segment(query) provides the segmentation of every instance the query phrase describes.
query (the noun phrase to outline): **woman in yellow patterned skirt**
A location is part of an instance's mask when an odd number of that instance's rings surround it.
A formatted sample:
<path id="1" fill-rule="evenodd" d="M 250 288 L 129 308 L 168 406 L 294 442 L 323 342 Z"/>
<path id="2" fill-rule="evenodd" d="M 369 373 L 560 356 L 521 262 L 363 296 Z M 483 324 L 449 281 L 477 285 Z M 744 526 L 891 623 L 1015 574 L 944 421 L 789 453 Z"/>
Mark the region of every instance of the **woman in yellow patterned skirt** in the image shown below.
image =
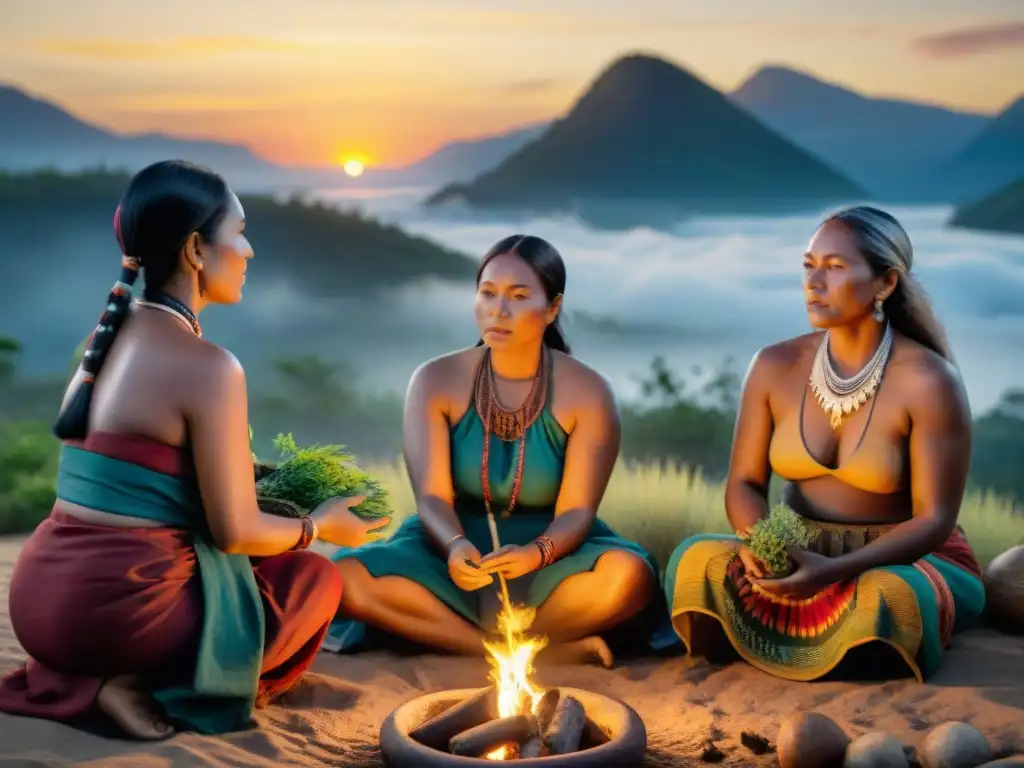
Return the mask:
<path id="1" fill-rule="evenodd" d="M 971 420 L 966 397 L 943 332 L 911 271 L 912 247 L 908 235 L 892 215 L 863 205 L 831 215 L 816 232 L 804 257 L 804 291 L 808 315 L 815 332 L 766 347 L 755 356 L 746 377 L 735 431 L 725 504 L 735 536 L 697 535 L 682 542 L 671 558 L 665 578 L 673 628 L 691 653 L 700 654 L 731 646 L 740 657 L 768 673 L 800 681 L 818 679 L 843 664 L 842 672 L 877 677 L 909 672 L 922 681 L 936 671 L 953 634 L 973 624 L 984 608 L 984 590 L 979 566 L 957 521 L 971 454 Z M 768 489 L 771 472 L 786 481 L 782 500 L 806 521 L 814 538 L 808 548 L 789 550 L 794 568 L 788 576 L 773 579 L 742 540 L 768 512 Z"/>

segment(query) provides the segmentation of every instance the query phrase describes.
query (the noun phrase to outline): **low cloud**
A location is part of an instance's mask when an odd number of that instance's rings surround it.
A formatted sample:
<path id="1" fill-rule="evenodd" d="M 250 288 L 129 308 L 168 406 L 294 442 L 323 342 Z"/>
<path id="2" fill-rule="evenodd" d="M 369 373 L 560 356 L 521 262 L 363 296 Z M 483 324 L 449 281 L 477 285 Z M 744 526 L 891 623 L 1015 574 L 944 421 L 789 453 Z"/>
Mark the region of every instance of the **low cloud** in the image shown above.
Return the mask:
<path id="1" fill-rule="evenodd" d="M 710 370 L 730 356 L 742 371 L 758 347 L 809 331 L 801 287 L 802 253 L 824 213 L 783 217 L 702 217 L 688 220 L 670 233 L 641 228 L 620 232 L 599 232 L 573 219 L 441 216 L 415 205 L 420 196 L 406 194 L 358 199 L 368 214 L 476 257 L 511 232 L 527 232 L 547 238 L 562 252 L 568 267 L 566 309 L 617 319 L 629 333 L 599 335 L 569 323 L 569 338 L 580 357 L 606 374 L 623 400 L 633 397 L 636 376 L 645 374 L 654 355 L 664 355 L 673 369 L 684 376 L 694 365 Z M 208 336 L 238 354 L 247 368 L 277 358 L 312 353 L 333 361 L 349 360 L 378 391 L 403 392 L 412 369 L 427 358 L 475 341 L 472 282 L 454 283 L 432 280 L 395 287 L 385 296 L 311 298 L 299 280 L 293 284 L 271 268 L 259 242 L 254 243 L 257 254 L 241 306 L 213 308 L 203 321 Z M 938 317 L 947 328 L 976 413 L 990 406 L 1006 388 L 1024 382 L 1024 357 L 1011 351 L 1024 348 L 1024 239 L 947 228 L 948 207 L 903 207 L 892 210 L 911 234 L 915 250 L 914 270 L 933 300 Z M 24 334 L 27 366 L 50 370 L 64 361 L 92 323 L 108 289 L 110 235 L 88 242 L 72 229 L 53 241 L 53 254 L 76 254 L 59 263 L 61 292 L 47 282 L 16 283 L 0 301 L 0 327 L 13 327 L 36 306 L 53 306 L 46 318 Z M 333 202 L 352 206 L 353 198 L 334 198 Z M 642 330 L 651 327 L 671 332 L 656 333 Z"/>
<path id="2" fill-rule="evenodd" d="M 942 59 L 972 56 L 991 52 L 1000 49 L 1020 46 L 1024 45 L 1024 22 L 1017 22 L 995 25 L 963 28 L 918 38 L 914 41 L 913 46 L 920 53 L 931 58 Z"/>
<path id="3" fill-rule="evenodd" d="M 640 338 L 630 342 L 640 352 L 613 346 L 587 353 L 617 384 L 644 370 L 652 354 L 663 352 L 680 372 L 695 364 L 712 365 L 731 354 L 743 368 L 757 347 L 808 331 L 801 282 L 802 253 L 826 211 L 820 214 L 785 217 L 713 217 L 691 219 L 672 234 L 643 228 L 622 232 L 598 232 L 570 219 L 488 220 L 442 219 L 410 212 L 393 217 L 409 230 L 471 254 L 483 254 L 494 242 L 514 231 L 525 231 L 549 239 L 564 256 L 568 266 L 567 309 L 584 310 L 630 324 L 670 326 L 697 340 L 678 343 Z M 893 209 L 912 237 L 916 251 L 914 270 L 935 304 L 936 313 L 947 328 L 975 407 L 983 407 L 1024 376 L 1024 359 L 1010 359 L 1005 352 L 1024 338 L 1024 240 L 949 229 L 946 225 L 948 209 L 915 207 Z M 392 311 L 436 318 L 440 325 L 451 327 L 472 317 L 472 286 L 418 291 L 408 302 L 396 301 Z"/>

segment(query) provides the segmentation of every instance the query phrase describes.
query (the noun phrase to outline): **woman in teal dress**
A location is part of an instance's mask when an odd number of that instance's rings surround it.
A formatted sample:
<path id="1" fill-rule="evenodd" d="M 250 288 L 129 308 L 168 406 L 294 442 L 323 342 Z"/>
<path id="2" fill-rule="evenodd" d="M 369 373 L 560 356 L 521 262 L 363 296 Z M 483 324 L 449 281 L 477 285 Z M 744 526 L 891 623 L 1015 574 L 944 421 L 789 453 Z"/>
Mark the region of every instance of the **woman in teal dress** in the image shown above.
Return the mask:
<path id="1" fill-rule="evenodd" d="M 408 389 L 404 422 L 404 453 L 418 509 L 389 540 L 338 553 L 335 558 L 345 584 L 340 610 L 326 647 L 342 651 L 367 639 L 366 629 L 454 653 L 482 654 L 496 604 L 498 573 L 505 575 L 513 602 L 537 608 L 532 632 L 549 638 L 548 655 L 613 665 L 612 649 L 631 639 L 648 637 L 658 617 L 657 565 L 640 545 L 619 536 L 596 516 L 619 450 L 620 430 L 614 395 L 601 375 L 572 356 L 557 323 L 567 276 L 562 258 L 551 245 L 537 237 L 513 235 L 492 246 L 478 270 L 475 312 L 481 338 L 478 345 L 430 360 L 415 370 Z M 486 510 L 494 511 L 501 549 L 493 551 Z"/>

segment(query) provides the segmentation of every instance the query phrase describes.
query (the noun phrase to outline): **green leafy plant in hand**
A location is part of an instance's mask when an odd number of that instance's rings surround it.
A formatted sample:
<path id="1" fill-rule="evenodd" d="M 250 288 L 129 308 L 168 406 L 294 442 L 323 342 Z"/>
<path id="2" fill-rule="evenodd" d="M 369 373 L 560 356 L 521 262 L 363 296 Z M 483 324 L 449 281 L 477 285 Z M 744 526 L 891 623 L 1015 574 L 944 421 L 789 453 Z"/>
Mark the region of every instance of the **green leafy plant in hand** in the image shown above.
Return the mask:
<path id="1" fill-rule="evenodd" d="M 752 552 L 764 566 L 771 577 L 784 577 L 792 571 L 792 563 L 787 551 L 788 547 L 805 549 L 814 541 L 814 535 L 801 516 L 783 503 L 773 508 L 767 518 L 758 521 L 751 529 L 747 544 Z"/>
<path id="2" fill-rule="evenodd" d="M 367 497 L 351 511 L 363 518 L 377 518 L 392 515 L 387 490 L 367 473 L 358 467 L 354 456 L 344 451 L 343 446 L 332 445 L 304 447 L 297 446 L 292 433 L 278 435 L 274 442 L 281 455 L 281 460 L 273 472 L 257 482 L 256 487 L 258 495 L 288 501 L 306 510 L 311 510 L 331 497 L 362 495 Z"/>

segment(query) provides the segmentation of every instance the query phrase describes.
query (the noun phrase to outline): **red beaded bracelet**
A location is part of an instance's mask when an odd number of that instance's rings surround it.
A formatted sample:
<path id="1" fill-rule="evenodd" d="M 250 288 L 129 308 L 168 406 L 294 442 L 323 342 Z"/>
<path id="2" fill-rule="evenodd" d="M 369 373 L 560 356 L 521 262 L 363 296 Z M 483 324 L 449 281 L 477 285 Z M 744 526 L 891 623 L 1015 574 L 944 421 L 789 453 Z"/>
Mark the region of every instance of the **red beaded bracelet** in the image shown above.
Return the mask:
<path id="1" fill-rule="evenodd" d="M 540 568 L 544 568 L 552 563 L 554 559 L 554 542 L 547 535 L 543 535 L 536 538 L 534 542 L 541 552 L 541 561 Z"/>

